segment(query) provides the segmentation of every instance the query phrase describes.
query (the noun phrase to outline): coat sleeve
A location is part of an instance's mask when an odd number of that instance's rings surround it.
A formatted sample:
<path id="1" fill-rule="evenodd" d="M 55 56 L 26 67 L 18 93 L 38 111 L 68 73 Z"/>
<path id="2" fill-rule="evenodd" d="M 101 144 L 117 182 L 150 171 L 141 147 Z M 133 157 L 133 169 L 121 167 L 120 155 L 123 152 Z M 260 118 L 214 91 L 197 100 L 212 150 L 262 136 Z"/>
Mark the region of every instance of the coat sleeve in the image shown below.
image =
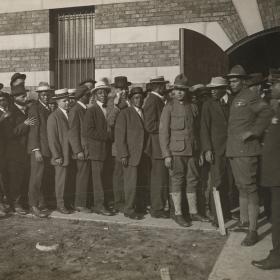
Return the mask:
<path id="1" fill-rule="evenodd" d="M 115 130 L 115 140 L 116 144 L 117 154 L 119 158 L 124 158 L 129 156 L 128 148 L 127 143 L 127 122 L 126 118 L 125 111 L 121 111 L 116 121 Z"/>
<path id="2" fill-rule="evenodd" d="M 74 154 L 77 154 L 83 151 L 83 150 L 81 142 L 81 126 L 79 116 L 77 111 L 73 109 L 71 111 L 70 109 L 68 121 L 69 123 L 69 141 Z"/>
<path id="3" fill-rule="evenodd" d="M 168 103 L 163 109 L 160 120 L 159 131 L 159 140 L 162 153 L 163 157 L 164 158 L 172 156 L 169 146 L 170 142 L 171 130 L 170 132 L 171 116 L 170 106 Z"/>
<path id="4" fill-rule="evenodd" d="M 50 115 L 47 121 L 47 131 L 49 147 L 52 154 L 52 156 L 54 159 L 63 158 L 63 155 L 62 148 L 59 141 L 58 132 L 58 128 L 56 120 L 54 116 L 52 115 Z"/>
<path id="5" fill-rule="evenodd" d="M 159 127 L 160 121 L 158 118 L 157 111 L 157 107 L 155 102 L 152 102 L 151 98 L 148 98 L 143 109 L 144 117 L 144 125 L 147 132 L 151 134 L 158 134 L 159 132 Z"/>
<path id="6" fill-rule="evenodd" d="M 38 123 L 39 124 L 30 127 L 29 134 L 29 147 L 30 151 L 37 149 L 41 150 L 40 141 L 40 135 L 39 131 L 40 127 L 40 118 L 38 110 L 39 109 L 35 106 L 31 106 L 28 113 L 28 117 L 34 117 L 37 119 Z"/>
<path id="7" fill-rule="evenodd" d="M 203 104 L 201 115 L 200 132 L 201 151 L 203 152 L 212 150 L 211 131 L 211 115 L 209 109 L 209 102 L 208 104 L 207 102 Z"/>

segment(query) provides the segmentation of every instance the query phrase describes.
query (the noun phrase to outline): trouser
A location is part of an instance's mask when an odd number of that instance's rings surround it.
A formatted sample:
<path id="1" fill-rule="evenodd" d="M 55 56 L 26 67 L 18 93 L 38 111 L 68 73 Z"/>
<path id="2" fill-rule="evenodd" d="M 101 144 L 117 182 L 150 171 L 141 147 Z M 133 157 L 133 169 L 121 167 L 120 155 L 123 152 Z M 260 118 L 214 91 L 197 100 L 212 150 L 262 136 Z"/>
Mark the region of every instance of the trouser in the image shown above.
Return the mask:
<path id="1" fill-rule="evenodd" d="M 165 205 L 168 198 L 168 171 L 164 163 L 164 159 L 152 159 L 151 169 L 150 180 L 150 185 L 151 213 L 153 213 L 164 210 Z"/>
<path id="2" fill-rule="evenodd" d="M 35 154 L 33 152 L 30 157 L 31 167 L 29 183 L 29 193 L 28 191 L 29 198 L 29 202 L 30 206 L 44 206 L 46 205 L 45 198 L 46 191 L 51 187 L 49 187 L 51 180 L 51 170 L 50 159 L 47 157 L 43 157 L 43 161 L 41 162 L 37 162 L 35 158 Z"/>
<path id="3" fill-rule="evenodd" d="M 30 161 L 29 157 L 26 157 L 26 159 L 22 161 L 8 160 L 7 164 L 8 180 L 8 200 L 12 207 L 28 207 L 28 188 L 30 169 Z"/>
<path id="4" fill-rule="evenodd" d="M 113 181 L 114 200 L 115 208 L 118 209 L 123 209 L 125 201 L 124 190 L 124 175 L 122 163 L 115 157 L 114 162 Z"/>
<path id="5" fill-rule="evenodd" d="M 76 168 L 77 170 L 76 175 L 75 196 L 75 207 L 87 207 L 88 194 L 88 190 L 90 179 L 91 170 L 90 161 L 88 160 L 76 160 Z"/>
<path id="6" fill-rule="evenodd" d="M 57 206 L 59 208 L 65 207 L 66 205 L 64 198 L 67 194 L 66 195 L 67 187 L 67 175 L 69 168 L 68 166 L 61 166 L 55 165 L 55 190 Z"/>
<path id="7" fill-rule="evenodd" d="M 249 222 L 249 230 L 257 230 L 257 222 L 259 210 L 259 200 L 256 181 L 257 175 L 258 161 L 258 157 L 252 156 L 254 157 L 238 157 L 230 158 L 230 162 L 236 185 L 239 191 L 240 216 L 240 220 L 243 222 Z"/>
<path id="8" fill-rule="evenodd" d="M 272 201 L 271 207 L 272 217 L 272 239 L 273 249 L 273 253 L 277 254 L 279 257 L 280 259 L 280 187 L 275 187 L 271 189 L 271 191 L 272 197 L 271 195 Z"/>
<path id="9" fill-rule="evenodd" d="M 1 161 L 4 159 L 0 159 L 0 204 L 3 203 L 4 197 L 6 194 L 7 196 L 7 176 L 6 172 L 5 163 Z M 3 156 L 2 154 L 1 156 Z"/>
<path id="10" fill-rule="evenodd" d="M 104 161 L 93 160 L 91 161 L 92 177 L 93 190 L 94 202 L 94 207 L 93 207 L 96 211 L 100 210 L 104 208 L 104 197 L 103 182 L 102 177 L 103 175 Z"/>

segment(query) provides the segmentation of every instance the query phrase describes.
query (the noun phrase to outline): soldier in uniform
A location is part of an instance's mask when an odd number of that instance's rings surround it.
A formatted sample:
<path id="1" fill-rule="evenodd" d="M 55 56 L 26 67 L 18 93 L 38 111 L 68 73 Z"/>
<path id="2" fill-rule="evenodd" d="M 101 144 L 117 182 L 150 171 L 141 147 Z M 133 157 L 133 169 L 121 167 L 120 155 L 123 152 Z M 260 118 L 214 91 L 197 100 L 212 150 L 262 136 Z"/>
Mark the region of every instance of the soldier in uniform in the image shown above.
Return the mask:
<path id="1" fill-rule="evenodd" d="M 259 210 L 259 200 L 257 188 L 257 170 L 259 162 L 260 148 L 260 137 L 269 124 L 271 113 L 269 106 L 262 100 L 258 94 L 248 89 L 245 82 L 247 77 L 246 73 L 242 66 L 236 64 L 227 76 L 231 90 L 235 96 L 230 109 L 226 154 L 229 158 L 236 185 L 239 191 L 240 217 L 239 228 L 249 228 L 247 235 L 240 245 L 245 246 L 252 246 L 258 241 L 257 226 L 257 222 Z"/>

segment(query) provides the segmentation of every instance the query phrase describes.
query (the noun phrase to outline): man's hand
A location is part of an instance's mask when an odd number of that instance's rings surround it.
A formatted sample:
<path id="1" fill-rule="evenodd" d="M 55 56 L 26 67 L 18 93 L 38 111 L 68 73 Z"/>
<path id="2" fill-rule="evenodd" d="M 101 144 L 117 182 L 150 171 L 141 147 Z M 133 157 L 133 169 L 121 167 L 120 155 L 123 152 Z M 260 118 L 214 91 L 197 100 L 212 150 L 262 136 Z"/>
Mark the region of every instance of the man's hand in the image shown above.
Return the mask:
<path id="1" fill-rule="evenodd" d="M 250 131 L 246 131 L 248 132 L 244 132 L 241 136 L 241 138 L 243 142 L 254 136 L 254 134 Z"/>
<path id="2" fill-rule="evenodd" d="M 172 161 L 173 163 L 172 157 L 166 157 L 164 160 L 164 161 L 166 168 L 171 169 L 172 169 Z"/>
<path id="3" fill-rule="evenodd" d="M 80 160 L 85 160 L 85 157 L 84 152 L 79 152 L 77 155 L 77 159 Z"/>
<path id="4" fill-rule="evenodd" d="M 40 151 L 39 150 L 35 150 L 37 151 L 34 151 L 35 159 L 37 162 L 42 162 L 43 161 L 43 157 Z"/>
<path id="5" fill-rule="evenodd" d="M 36 118 L 34 117 L 29 117 L 31 118 L 27 118 L 24 122 L 25 125 L 29 126 L 33 126 L 38 124 L 38 122 Z"/>
<path id="6" fill-rule="evenodd" d="M 214 156 L 212 151 L 206 151 L 205 153 L 205 157 L 206 161 L 212 164 L 214 161 Z"/>
<path id="7" fill-rule="evenodd" d="M 58 165 L 62 165 L 63 163 L 63 159 L 62 158 L 59 158 L 55 159 L 56 164 Z"/>
<path id="8" fill-rule="evenodd" d="M 128 158 L 127 157 L 123 157 L 122 159 L 121 157 L 121 162 L 123 166 L 123 167 L 127 167 L 128 165 Z"/>

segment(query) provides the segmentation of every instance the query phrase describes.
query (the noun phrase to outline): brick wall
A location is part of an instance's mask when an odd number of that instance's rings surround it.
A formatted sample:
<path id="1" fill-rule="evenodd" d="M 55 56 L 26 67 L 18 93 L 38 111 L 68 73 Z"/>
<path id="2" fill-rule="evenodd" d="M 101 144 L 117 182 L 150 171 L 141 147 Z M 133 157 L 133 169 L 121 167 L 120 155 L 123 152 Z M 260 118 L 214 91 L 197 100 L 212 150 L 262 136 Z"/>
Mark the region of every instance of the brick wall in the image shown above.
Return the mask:
<path id="1" fill-rule="evenodd" d="M 263 24 L 265 29 L 272 28 L 278 26 L 280 26 L 280 1 L 278 0 L 257 0 L 259 6 L 260 12 L 262 18 Z"/>

